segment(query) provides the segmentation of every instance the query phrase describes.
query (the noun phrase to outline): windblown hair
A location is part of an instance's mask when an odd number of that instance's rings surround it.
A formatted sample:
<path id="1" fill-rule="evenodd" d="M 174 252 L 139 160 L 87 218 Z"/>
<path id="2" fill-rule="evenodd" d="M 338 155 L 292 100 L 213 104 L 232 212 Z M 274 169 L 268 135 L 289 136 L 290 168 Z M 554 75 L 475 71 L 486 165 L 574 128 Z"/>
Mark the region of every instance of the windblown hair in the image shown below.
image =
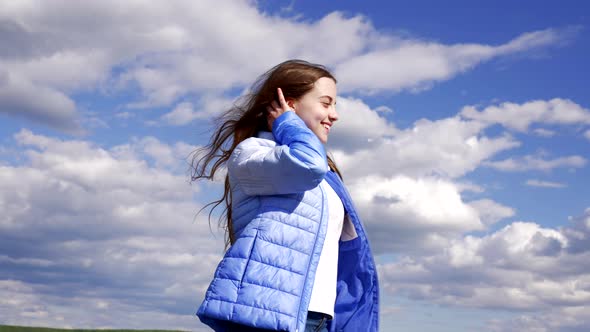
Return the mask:
<path id="1" fill-rule="evenodd" d="M 226 166 L 227 161 L 238 144 L 246 139 L 257 135 L 258 131 L 269 131 L 267 119 L 267 107 L 274 100 L 278 101 L 277 87 L 280 87 L 286 100 L 297 100 L 313 89 L 316 81 L 325 76 L 337 82 L 330 72 L 322 65 L 314 64 L 301 60 L 288 60 L 272 68 L 257 79 L 252 86 L 249 93 L 239 98 L 232 107 L 218 117 L 214 119 L 215 130 L 208 144 L 194 151 L 191 166 L 191 182 L 204 178 L 212 181 L 216 173 L 221 168 Z M 235 236 L 232 225 L 232 198 L 229 177 L 226 173 L 223 196 L 219 199 L 205 205 L 199 212 L 208 207 L 212 206 L 209 213 L 210 222 L 213 210 L 224 202 L 225 208 L 218 223 L 225 231 L 225 243 L 226 249 L 235 242 Z M 328 166 L 342 178 L 342 177 L 332 158 L 328 155 Z"/>

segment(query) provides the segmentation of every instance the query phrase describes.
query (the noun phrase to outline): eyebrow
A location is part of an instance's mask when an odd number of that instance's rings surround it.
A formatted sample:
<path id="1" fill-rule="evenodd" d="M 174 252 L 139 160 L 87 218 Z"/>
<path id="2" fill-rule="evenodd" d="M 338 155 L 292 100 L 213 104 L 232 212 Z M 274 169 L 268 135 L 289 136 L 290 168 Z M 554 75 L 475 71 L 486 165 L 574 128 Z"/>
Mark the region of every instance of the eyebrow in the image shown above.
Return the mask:
<path id="1" fill-rule="evenodd" d="M 330 104 L 333 100 L 334 99 L 330 96 L 328 95 L 324 95 L 319 97 L 320 98 L 326 97 L 329 98 Z M 334 105 L 336 105 L 336 102 L 334 102 Z"/>

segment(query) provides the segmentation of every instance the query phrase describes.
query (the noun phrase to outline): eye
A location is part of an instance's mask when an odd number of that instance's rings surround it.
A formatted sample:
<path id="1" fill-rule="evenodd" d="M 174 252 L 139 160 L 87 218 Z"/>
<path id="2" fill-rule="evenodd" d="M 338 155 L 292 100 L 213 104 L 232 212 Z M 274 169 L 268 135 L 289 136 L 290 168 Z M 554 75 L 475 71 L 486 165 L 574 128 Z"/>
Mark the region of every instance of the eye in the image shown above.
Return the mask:
<path id="1" fill-rule="evenodd" d="M 329 106 L 330 108 L 330 103 L 323 103 L 324 107 L 328 108 Z"/>

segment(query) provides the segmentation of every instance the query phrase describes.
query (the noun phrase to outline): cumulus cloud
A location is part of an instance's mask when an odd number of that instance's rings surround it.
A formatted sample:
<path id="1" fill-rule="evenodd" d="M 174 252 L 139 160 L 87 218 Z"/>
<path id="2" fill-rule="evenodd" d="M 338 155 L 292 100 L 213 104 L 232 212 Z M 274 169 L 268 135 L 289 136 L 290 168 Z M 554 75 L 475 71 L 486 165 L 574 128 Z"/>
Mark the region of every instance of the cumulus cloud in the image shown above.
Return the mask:
<path id="1" fill-rule="evenodd" d="M 198 113 L 194 111 L 192 103 L 188 102 L 185 102 L 177 104 L 173 111 L 162 116 L 162 120 L 163 120 L 170 124 L 175 125 L 182 125 L 187 124 L 198 118 Z"/>
<path id="2" fill-rule="evenodd" d="M 524 183 L 528 186 L 538 187 L 551 188 L 562 188 L 566 187 L 566 185 L 562 183 L 547 181 L 538 180 L 534 179 L 529 179 Z"/>
<path id="3" fill-rule="evenodd" d="M 483 187 L 474 183 L 467 181 L 456 182 L 455 184 L 460 192 L 467 192 L 482 193 L 485 191 Z"/>
<path id="4" fill-rule="evenodd" d="M 377 253 L 392 252 L 430 250 L 436 249 L 447 244 L 448 239 L 468 231 L 484 229 L 477 210 L 463 201 L 456 186 L 451 182 L 435 178 L 423 178 L 415 179 L 405 176 L 387 178 L 376 176 L 366 176 L 348 185 L 354 201 L 366 225 L 372 241 L 372 246 Z"/>
<path id="5" fill-rule="evenodd" d="M 449 45 L 406 38 L 379 31 L 362 15 L 347 16 L 340 12 L 332 12 L 316 21 L 303 21 L 296 18 L 275 16 L 260 12 L 253 3 L 246 1 L 226 1 L 215 16 L 210 15 L 209 8 L 220 5 L 209 1 L 179 1 L 163 4 L 146 2 L 124 3 L 105 1 L 81 4 L 60 1 L 50 4 L 40 2 L 33 7 L 26 3 L 4 4 L 0 8 L 0 34 L 11 50 L 0 53 L 0 64 L 12 78 L 21 81 L 19 93 L 11 92 L 9 97 L 0 98 L 0 111 L 12 114 L 17 111 L 61 129 L 57 123 L 75 124 L 76 106 L 70 96 L 76 92 L 99 89 L 111 95 L 127 88 L 139 88 L 140 96 L 126 105 L 129 109 L 172 105 L 184 97 L 215 95 L 248 85 L 257 75 L 287 58 L 302 58 L 332 66 L 342 82 L 342 91 L 398 91 L 448 79 L 485 61 L 498 56 L 554 45 L 567 31 L 552 29 L 526 33 L 502 45 L 461 44 Z M 166 118 L 172 124 L 184 123 L 195 115 L 184 108 Z M 17 98 L 13 96 L 29 96 L 38 91 L 45 95 L 44 103 L 31 103 L 32 98 Z M 56 109 L 66 113 L 66 121 L 60 121 Z M 13 104 L 11 100 L 20 100 L 22 104 Z M 280 36 L 290 36 L 288 41 Z"/>
<path id="6" fill-rule="evenodd" d="M 75 102 L 62 92 L 42 85 L 36 85 L 20 76 L 0 70 L 0 111 L 8 114 L 25 118 L 34 122 L 45 124 L 68 133 L 79 134 L 83 132 L 78 119 Z"/>
<path id="7" fill-rule="evenodd" d="M 192 315 L 181 315 L 170 312 L 146 310 L 145 303 L 124 303 L 120 298 L 106 297 L 101 296 L 100 291 L 93 291 L 87 290 L 85 293 L 70 297 L 66 300 L 49 287 L 17 280 L 0 280 L 0 296 L 4 299 L 0 301 L 0 318 L 4 324 L 27 326 L 48 326 L 72 329 L 93 327 L 97 329 L 126 329 L 130 328 L 139 329 L 149 326 L 155 329 L 164 329 L 187 330 L 202 332 L 210 330 L 201 325 L 196 325 Z M 62 290 L 67 289 L 69 285 L 51 285 Z M 163 296 L 162 303 L 168 301 Z M 93 315 L 88 315 L 90 310 Z"/>
<path id="8" fill-rule="evenodd" d="M 391 137 L 398 132 L 394 124 L 387 120 L 383 115 L 389 111 L 384 111 L 383 107 L 376 109 L 372 109 L 360 99 L 353 98 L 339 97 L 337 103 L 337 109 L 339 116 L 339 120 L 335 123 L 330 135 L 329 147 L 335 149 L 349 153 L 372 147 L 376 144 L 384 137 Z"/>
<path id="9" fill-rule="evenodd" d="M 588 246 L 583 250 L 572 251 L 572 237 L 579 236 L 580 230 L 567 227 L 563 229 L 544 228 L 534 222 L 515 222 L 491 234 L 482 237 L 468 236 L 451 241 L 449 246 L 436 254 L 420 256 L 403 256 L 396 262 L 382 265 L 380 271 L 387 290 L 398 295 L 402 294 L 413 299 L 449 305 L 476 308 L 519 310 L 524 311 L 549 312 L 576 308 L 590 303 L 590 293 L 587 287 L 590 277 L 588 270 Z M 582 231 L 588 233 L 585 225 Z M 574 225 L 582 225 L 581 220 Z M 587 215 L 581 219 L 587 220 Z"/>
<path id="10" fill-rule="evenodd" d="M 129 156 L 146 161 L 151 161 L 153 166 L 157 169 L 163 169 L 176 174 L 180 174 L 187 169 L 187 157 L 198 147 L 182 142 L 177 142 L 173 144 L 167 144 L 162 142 L 156 138 L 151 136 L 139 138 L 133 137 L 130 143 L 113 147 L 111 150 L 117 156 Z"/>
<path id="11" fill-rule="evenodd" d="M 509 319 L 495 319 L 488 322 L 489 331 L 494 332 L 581 332 L 585 332 L 590 324 L 590 308 L 586 305 L 581 306 L 575 306 L 564 308 L 559 308 L 534 314 L 522 314 L 515 318 Z"/>
<path id="12" fill-rule="evenodd" d="M 501 171 L 509 171 L 513 172 L 534 170 L 547 171 L 557 168 L 564 167 L 580 168 L 586 165 L 587 161 L 585 158 L 576 155 L 546 160 L 534 155 L 527 155 L 522 157 L 514 158 L 511 157 L 500 161 L 487 161 L 483 164 Z"/>
<path id="13" fill-rule="evenodd" d="M 165 124 L 176 126 L 186 125 L 196 120 L 208 120 L 219 115 L 230 108 L 233 102 L 230 98 L 210 94 L 201 96 L 196 106 L 189 102 L 182 102 L 176 105 L 172 111 L 163 115 L 161 119 Z"/>
<path id="14" fill-rule="evenodd" d="M 469 232 L 487 230 L 498 221 L 515 216 L 515 209 L 486 198 L 468 201 L 461 195 L 463 191 L 483 192 L 482 187 L 463 181 L 459 178 L 483 165 L 502 170 L 550 170 L 559 167 L 583 167 L 587 160 L 579 155 L 548 159 L 544 152 L 497 162 L 489 160 L 498 153 L 521 145 L 509 134 L 503 133 L 495 137 L 486 137 L 485 130 L 492 123 L 460 115 L 433 121 L 421 119 L 405 130 L 396 129 L 351 148 L 338 136 L 330 137 L 336 159 L 344 173 L 344 178 L 364 221 L 376 253 L 395 252 L 401 258 L 394 263 L 379 266 L 383 288 L 397 296 L 450 306 L 522 311 L 524 320 L 530 323 L 527 328 L 538 326 L 554 326 L 556 330 L 585 326 L 586 318 L 574 312 L 590 303 L 588 254 L 589 232 L 588 211 L 563 229 L 546 228 L 532 222 L 515 222 L 485 236 L 464 235 Z M 499 331 L 510 326 L 527 326 L 510 321 L 494 321 L 489 325 Z M 352 126 L 345 129 L 367 135 L 371 127 L 382 128 L 375 124 L 364 129 Z M 529 179 L 528 185 L 557 186 L 561 184 Z M 549 324 L 543 325 L 540 319 L 544 314 L 554 318 Z M 542 117 L 528 122 L 526 127 L 535 122 L 547 123 L 547 118 Z M 378 111 L 365 108 L 367 112 L 380 120 Z M 568 320 L 558 318 L 559 313 L 570 312 Z M 575 125 L 575 121 L 567 120 L 553 124 Z M 510 128 L 510 121 L 502 124 Z"/>
<path id="15" fill-rule="evenodd" d="M 129 112 L 125 111 L 127 112 L 120 112 L 115 114 L 115 117 L 119 119 L 128 119 L 134 117 L 134 113 Z"/>
<path id="16" fill-rule="evenodd" d="M 488 226 L 493 224 L 503 219 L 514 216 L 515 212 L 513 208 L 499 204 L 499 203 L 489 199 L 482 199 L 469 202 L 469 205 L 478 211 L 481 220 L 484 225 Z"/>
<path id="17" fill-rule="evenodd" d="M 372 109 L 357 99 L 340 97 L 338 105 L 342 123 L 337 123 L 329 142 L 336 161 L 343 173 L 344 178 L 366 224 L 373 246 L 377 253 L 438 250 L 448 244 L 450 240 L 468 232 L 482 230 L 503 219 L 514 215 L 515 210 L 487 198 L 468 202 L 461 195 L 466 191 L 480 193 L 484 191 L 482 187 L 459 178 L 479 167 L 497 153 L 519 146 L 519 142 L 506 133 L 496 137 L 488 137 L 483 134 L 485 127 L 481 122 L 463 119 L 457 116 L 433 121 L 422 119 L 416 122 L 413 126 L 403 130 L 398 129 L 387 121 L 380 112 Z"/>
<path id="18" fill-rule="evenodd" d="M 383 105 L 376 107 L 375 110 L 376 111 L 379 113 L 385 114 L 389 114 L 393 113 L 393 109 L 390 108 L 390 107 Z"/>
<path id="19" fill-rule="evenodd" d="M 520 104 L 506 102 L 499 105 L 488 106 L 479 112 L 475 106 L 465 106 L 460 113 L 463 117 L 480 121 L 489 125 L 496 124 L 500 124 L 505 127 L 518 131 L 525 132 L 529 131 L 529 126 L 534 123 L 564 125 L 590 124 L 590 111 L 568 99 L 555 98 L 547 101 L 543 100 L 536 100 Z M 546 131 L 541 131 L 543 136 L 549 133 Z"/>
<path id="20" fill-rule="evenodd" d="M 420 119 L 406 129 L 399 129 L 387 119 L 385 114 L 370 107 L 360 100 L 348 97 L 339 98 L 339 109 L 340 119 L 335 125 L 329 142 L 329 146 L 337 162 L 346 176 L 356 179 L 363 177 L 366 169 L 370 169 L 372 173 L 387 177 L 403 174 L 411 177 L 430 176 L 434 175 L 456 179 L 463 176 L 481 166 L 485 166 L 504 171 L 520 171 L 537 170 L 546 171 L 563 167 L 582 168 L 588 163 L 583 156 L 574 155 L 548 159 L 546 152 L 541 151 L 533 155 L 527 155 L 520 157 L 511 157 L 501 160 L 491 160 L 498 153 L 512 149 L 522 144 L 507 132 L 501 132 L 492 137 L 486 135 L 486 129 L 491 125 L 480 117 L 468 117 L 464 108 L 455 116 L 436 120 Z M 572 102 L 567 102 L 574 109 L 578 108 L 581 113 L 574 111 L 571 116 L 565 114 L 551 115 L 563 119 L 571 119 L 560 123 L 572 125 L 581 120 L 576 114 L 584 116 L 587 112 Z M 527 103 L 523 109 L 536 109 L 532 105 L 565 105 L 559 100 L 555 99 L 547 102 L 543 101 Z M 496 120 L 509 128 L 513 123 Z M 538 117 L 537 121 L 546 121 Z M 530 120 L 527 125 L 535 121 Z"/>
<path id="21" fill-rule="evenodd" d="M 563 228 L 563 232 L 568 239 L 568 251 L 575 254 L 584 253 L 590 252 L 590 208 L 588 208 L 582 215 L 577 217 L 571 218 L 571 226 Z"/>
<path id="22" fill-rule="evenodd" d="M 22 130 L 13 137 L 24 150 L 25 159 L 21 164 L 0 166 L 0 207 L 3 212 L 0 218 L 0 265 L 0 297 L 11 300 L 0 301 L 0 320 L 7 324 L 84 327 L 117 327 L 145 328 L 146 324 L 163 328 L 195 329 L 194 312 L 222 252 L 220 234 L 211 230 L 202 214 L 195 220 L 200 202 L 207 202 L 212 198 L 187 184 L 186 175 L 179 173 L 187 169 L 183 160 L 194 147 L 181 142 L 169 146 L 152 137 L 138 138 L 129 143 L 105 149 L 86 141 L 57 139 Z M 91 307 L 94 315 L 87 315 Z"/>
<path id="23" fill-rule="evenodd" d="M 396 91 L 409 88 L 423 88 L 434 82 L 446 80 L 460 73 L 468 70 L 483 62 L 499 56 L 556 44 L 560 42 L 560 35 L 565 34 L 571 35 L 571 31 L 549 29 L 523 34 L 505 44 L 497 46 L 478 44 L 465 44 L 445 45 L 438 43 L 413 40 L 397 40 L 385 46 L 357 55 L 339 63 L 336 68 L 336 73 L 343 82 L 342 89 L 347 92 L 358 91 L 366 93 L 373 93 L 383 91 Z"/>
<path id="24" fill-rule="evenodd" d="M 539 136 L 544 137 L 553 137 L 556 133 L 555 131 L 549 130 L 542 128 L 537 128 L 533 130 L 533 133 Z"/>
<path id="25" fill-rule="evenodd" d="M 351 152 L 343 149 L 334 151 L 336 161 L 341 164 L 345 174 L 354 178 L 361 178 L 366 169 L 370 169 L 372 173 L 387 177 L 402 174 L 414 177 L 435 175 L 456 178 L 462 176 L 478 167 L 481 163 L 499 152 L 511 149 L 521 144 L 508 134 L 492 137 L 482 136 L 483 124 L 473 121 L 466 121 L 456 116 L 434 121 L 422 119 L 414 123 L 413 127 L 395 132 L 394 136 L 383 136 L 370 142 L 362 149 Z M 334 142 L 334 146 L 345 146 L 345 143 Z M 371 128 L 365 128 L 360 132 L 371 132 Z"/>

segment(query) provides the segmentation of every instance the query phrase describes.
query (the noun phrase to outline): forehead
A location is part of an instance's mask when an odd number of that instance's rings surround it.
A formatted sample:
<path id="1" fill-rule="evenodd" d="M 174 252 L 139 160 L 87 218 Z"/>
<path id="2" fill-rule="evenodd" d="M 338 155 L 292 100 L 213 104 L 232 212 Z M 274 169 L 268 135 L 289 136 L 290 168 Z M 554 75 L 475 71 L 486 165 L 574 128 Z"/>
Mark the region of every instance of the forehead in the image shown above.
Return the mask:
<path id="1" fill-rule="evenodd" d="M 336 84 L 331 78 L 325 77 L 321 77 L 321 78 L 317 80 L 314 84 L 314 88 L 311 92 L 316 96 L 322 96 L 326 95 L 335 98 L 337 93 Z"/>

